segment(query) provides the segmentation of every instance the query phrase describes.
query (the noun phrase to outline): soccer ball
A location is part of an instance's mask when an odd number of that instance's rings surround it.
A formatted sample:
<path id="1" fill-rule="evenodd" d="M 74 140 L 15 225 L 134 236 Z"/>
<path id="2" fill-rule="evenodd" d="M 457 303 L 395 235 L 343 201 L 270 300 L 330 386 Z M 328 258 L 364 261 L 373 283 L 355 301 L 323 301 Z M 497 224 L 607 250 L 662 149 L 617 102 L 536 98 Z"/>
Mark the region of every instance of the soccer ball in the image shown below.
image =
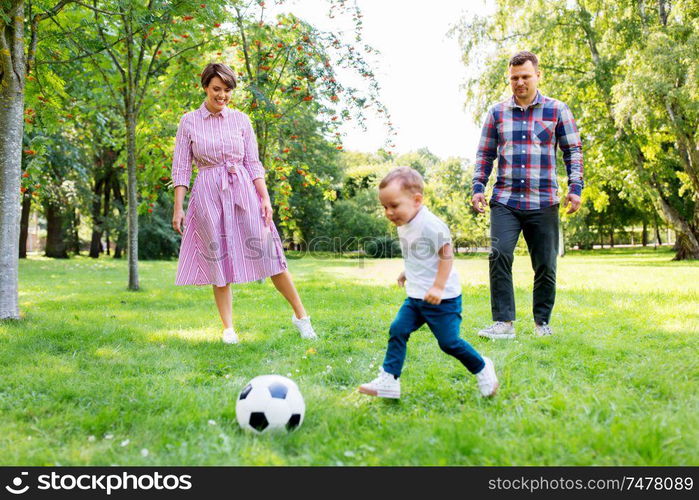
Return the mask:
<path id="1" fill-rule="evenodd" d="M 257 433 L 264 433 L 277 430 L 291 431 L 299 427 L 303 421 L 305 410 L 305 403 L 297 385 L 291 379 L 278 375 L 264 375 L 253 378 L 243 389 L 238 396 L 236 406 L 236 416 L 239 424 L 243 429 Z"/>

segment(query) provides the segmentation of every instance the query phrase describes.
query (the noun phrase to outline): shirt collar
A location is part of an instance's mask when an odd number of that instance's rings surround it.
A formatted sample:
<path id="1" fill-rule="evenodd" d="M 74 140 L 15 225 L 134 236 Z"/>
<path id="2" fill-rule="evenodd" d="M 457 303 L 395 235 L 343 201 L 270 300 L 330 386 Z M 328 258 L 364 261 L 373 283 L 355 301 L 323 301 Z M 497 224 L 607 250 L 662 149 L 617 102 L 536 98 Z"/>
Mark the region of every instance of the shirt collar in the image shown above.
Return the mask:
<path id="1" fill-rule="evenodd" d="M 415 225 L 423 217 L 428 211 L 427 207 L 423 204 L 418 210 L 416 214 L 411 220 L 404 224 L 403 228 L 404 227 L 407 229 Z"/>
<path id="2" fill-rule="evenodd" d="M 214 113 L 210 112 L 206 106 L 206 101 L 204 101 L 199 109 L 200 115 L 204 118 L 213 117 L 217 117 L 221 116 L 221 117 L 225 118 L 230 111 L 226 106 L 220 113 Z"/>
<path id="3" fill-rule="evenodd" d="M 528 107 L 533 107 L 543 102 L 543 95 L 537 90 L 536 96 L 532 102 Z M 520 105 L 516 103 L 514 95 L 510 98 L 510 99 L 508 104 L 510 108 L 516 108 L 525 109 L 520 106 Z"/>

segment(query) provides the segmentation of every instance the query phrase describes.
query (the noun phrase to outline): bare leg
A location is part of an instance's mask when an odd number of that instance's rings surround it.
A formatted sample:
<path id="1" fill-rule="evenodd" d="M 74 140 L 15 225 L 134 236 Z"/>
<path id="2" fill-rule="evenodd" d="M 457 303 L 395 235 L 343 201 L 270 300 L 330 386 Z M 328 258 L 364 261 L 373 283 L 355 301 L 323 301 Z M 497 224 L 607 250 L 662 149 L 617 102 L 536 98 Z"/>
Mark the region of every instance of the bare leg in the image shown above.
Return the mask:
<path id="1" fill-rule="evenodd" d="M 296 318 L 300 319 L 306 316 L 306 311 L 302 303 L 299 295 L 293 283 L 291 274 L 286 270 L 276 275 L 270 277 L 276 289 L 280 292 L 293 308 Z"/>
<path id="2" fill-rule="evenodd" d="M 218 307 L 219 313 L 225 329 L 232 328 L 232 298 L 230 284 L 220 287 L 213 285 L 213 290 L 217 307 Z"/>

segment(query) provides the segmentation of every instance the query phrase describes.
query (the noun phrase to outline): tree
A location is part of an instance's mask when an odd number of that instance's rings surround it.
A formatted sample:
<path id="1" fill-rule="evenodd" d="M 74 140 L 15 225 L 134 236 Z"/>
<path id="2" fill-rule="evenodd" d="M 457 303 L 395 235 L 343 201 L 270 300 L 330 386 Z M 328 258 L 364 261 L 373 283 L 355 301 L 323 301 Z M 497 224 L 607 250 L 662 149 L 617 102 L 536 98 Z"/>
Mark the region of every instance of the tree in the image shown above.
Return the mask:
<path id="1" fill-rule="evenodd" d="M 680 244 L 676 258 L 699 258 L 697 205 L 697 187 L 691 180 L 698 159 L 692 158 L 697 146 L 696 79 L 679 77 L 696 73 L 697 4 L 693 2 L 658 0 L 652 4 L 627 0 L 604 2 L 598 0 L 548 1 L 498 0 L 496 14 L 489 18 L 477 17 L 458 27 L 465 63 L 483 66 L 484 72 L 467 83 L 469 99 L 478 114 L 484 113 L 487 105 L 508 94 L 504 77 L 508 58 L 515 50 L 528 49 L 540 54 L 544 76 L 541 90 L 568 103 L 572 108 L 582 134 L 586 161 L 586 184 L 609 183 L 637 191 L 623 201 L 632 203 L 652 199 L 658 212 L 677 231 Z M 641 100 L 651 112 L 644 120 L 640 120 L 644 108 Z"/>
<path id="2" fill-rule="evenodd" d="M 0 319 L 19 319 L 18 290 L 18 264 L 20 225 L 20 180 L 22 157 L 23 121 L 25 77 L 30 74 L 34 64 L 36 47 L 38 42 L 38 28 L 40 22 L 59 12 L 73 0 L 63 0 L 56 2 L 39 2 L 34 6 L 37 10 L 30 9 L 28 22 L 30 39 L 29 46 L 25 42 L 25 18 L 27 14 L 24 0 L 0 0 L 0 135 L 4 138 L 0 143 Z"/>

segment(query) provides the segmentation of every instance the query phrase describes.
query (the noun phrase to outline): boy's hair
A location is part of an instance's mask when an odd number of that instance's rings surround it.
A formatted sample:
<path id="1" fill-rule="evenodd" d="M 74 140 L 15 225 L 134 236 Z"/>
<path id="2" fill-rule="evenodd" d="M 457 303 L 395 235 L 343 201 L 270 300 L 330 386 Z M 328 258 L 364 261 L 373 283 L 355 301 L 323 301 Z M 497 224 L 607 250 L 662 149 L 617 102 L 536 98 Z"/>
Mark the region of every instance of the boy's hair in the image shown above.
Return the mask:
<path id="1" fill-rule="evenodd" d="M 420 173 L 411 167 L 404 166 L 392 169 L 381 181 L 379 185 L 379 189 L 382 189 L 389 185 L 391 182 L 396 181 L 400 182 L 401 189 L 408 190 L 413 193 L 423 193 L 424 181 Z"/>

